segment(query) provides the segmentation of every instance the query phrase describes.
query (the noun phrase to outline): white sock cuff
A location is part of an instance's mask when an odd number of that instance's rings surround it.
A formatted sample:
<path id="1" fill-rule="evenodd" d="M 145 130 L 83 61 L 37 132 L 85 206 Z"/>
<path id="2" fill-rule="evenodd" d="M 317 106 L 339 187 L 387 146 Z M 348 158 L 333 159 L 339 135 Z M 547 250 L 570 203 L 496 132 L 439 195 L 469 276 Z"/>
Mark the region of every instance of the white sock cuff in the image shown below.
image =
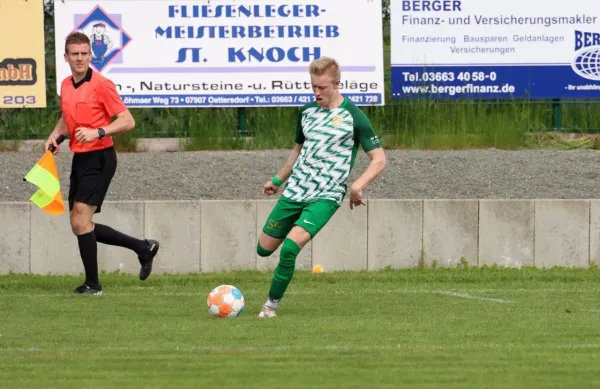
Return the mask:
<path id="1" fill-rule="evenodd" d="M 277 309 L 279 305 L 281 300 L 280 299 L 274 300 L 273 300 L 269 298 L 264 305 L 274 309 Z"/>

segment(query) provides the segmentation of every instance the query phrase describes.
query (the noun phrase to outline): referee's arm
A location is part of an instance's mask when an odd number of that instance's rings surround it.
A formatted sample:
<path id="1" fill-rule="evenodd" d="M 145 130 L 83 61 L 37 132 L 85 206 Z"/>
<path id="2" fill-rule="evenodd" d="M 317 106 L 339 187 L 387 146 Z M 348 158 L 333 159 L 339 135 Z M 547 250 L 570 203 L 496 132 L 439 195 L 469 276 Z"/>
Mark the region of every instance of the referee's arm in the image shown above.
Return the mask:
<path id="1" fill-rule="evenodd" d="M 116 119 L 110 123 L 102 127 L 106 136 L 113 136 L 117 134 L 130 131 L 135 128 L 135 120 L 119 95 L 113 82 L 105 78 L 96 91 L 98 101 L 106 113 L 110 118 L 115 117 Z M 99 137 L 98 128 L 91 129 L 86 127 L 78 127 L 75 131 L 74 138 L 80 142 L 85 143 L 93 141 Z"/>
<path id="2" fill-rule="evenodd" d="M 69 133 L 67 126 L 62 115 L 61 114 L 61 118 L 60 118 L 45 144 L 45 149 L 43 150 L 48 150 L 49 146 L 52 145 L 55 147 L 54 154 L 59 153 L 59 146 L 55 140 L 61 135 L 68 137 Z"/>
<path id="3" fill-rule="evenodd" d="M 126 108 L 125 110 L 120 112 L 115 115 L 115 120 L 107 126 L 103 127 L 107 136 L 110 136 L 129 131 L 135 129 L 135 121 L 129 110 Z"/>
<path id="4" fill-rule="evenodd" d="M 101 103 L 111 117 L 115 116 L 115 120 L 111 123 L 103 128 L 107 136 L 110 136 L 133 130 L 135 127 L 135 120 L 123 102 L 113 82 L 107 79 L 100 85 L 98 92 L 98 96 Z"/>

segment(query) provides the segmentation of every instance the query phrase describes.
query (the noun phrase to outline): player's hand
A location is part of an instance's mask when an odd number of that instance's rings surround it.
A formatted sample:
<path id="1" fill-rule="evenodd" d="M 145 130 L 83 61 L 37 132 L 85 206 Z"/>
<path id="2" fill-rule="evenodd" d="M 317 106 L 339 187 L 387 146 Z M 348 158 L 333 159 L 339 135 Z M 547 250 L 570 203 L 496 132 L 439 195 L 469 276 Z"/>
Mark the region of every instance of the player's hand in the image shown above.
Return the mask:
<path id="1" fill-rule="evenodd" d="M 80 127 L 75 130 L 75 139 L 80 142 L 83 143 L 87 143 L 92 141 L 98 138 L 99 137 L 98 132 L 96 129 L 91 129 L 83 127 Z"/>
<path id="2" fill-rule="evenodd" d="M 353 186 L 351 188 L 350 195 L 349 204 L 351 211 L 355 206 L 366 205 L 366 204 L 363 199 L 363 197 L 362 190 Z"/>
<path id="3" fill-rule="evenodd" d="M 271 180 L 268 180 L 264 185 L 262 190 L 262 194 L 265 195 L 272 195 L 277 193 L 279 188 L 279 187 L 274 184 Z"/>
<path id="4" fill-rule="evenodd" d="M 44 148 L 44 152 L 48 150 L 52 144 L 54 146 L 54 150 L 52 152 L 53 154 L 57 154 L 60 150 L 60 146 L 57 143 L 54 137 L 50 136 L 46 142 Z"/>

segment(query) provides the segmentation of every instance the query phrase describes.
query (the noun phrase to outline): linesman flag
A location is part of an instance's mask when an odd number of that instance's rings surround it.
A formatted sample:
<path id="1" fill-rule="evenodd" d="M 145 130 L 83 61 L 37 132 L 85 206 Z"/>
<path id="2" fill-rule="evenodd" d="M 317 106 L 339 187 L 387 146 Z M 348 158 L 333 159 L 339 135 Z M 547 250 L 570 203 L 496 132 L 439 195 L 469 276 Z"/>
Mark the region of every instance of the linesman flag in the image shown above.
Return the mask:
<path id="1" fill-rule="evenodd" d="M 60 188 L 60 183 L 55 161 L 52 151 L 48 150 L 28 173 L 23 180 L 33 184 L 39 188 L 31 197 L 30 200 L 44 211 L 55 216 L 62 214 L 64 211 L 64 204 Z"/>

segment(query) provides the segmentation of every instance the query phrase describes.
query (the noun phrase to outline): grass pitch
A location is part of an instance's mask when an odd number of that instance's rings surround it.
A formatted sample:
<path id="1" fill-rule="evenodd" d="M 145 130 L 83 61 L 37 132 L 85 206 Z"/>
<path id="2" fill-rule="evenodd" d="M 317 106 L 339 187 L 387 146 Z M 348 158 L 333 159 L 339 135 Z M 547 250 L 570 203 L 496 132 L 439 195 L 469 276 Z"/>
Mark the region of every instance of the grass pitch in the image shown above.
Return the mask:
<path id="1" fill-rule="evenodd" d="M 396 270 L 374 272 L 313 274 L 297 272 L 275 319 L 256 319 L 268 289 L 272 272 L 242 272 L 177 276 L 154 275 L 142 283 L 134 275 L 102 274 L 104 296 L 73 296 L 69 293 L 79 284 L 81 277 L 11 275 L 0 277 L 0 388 L 178 388 L 224 387 L 233 388 L 554 388 L 600 388 L 600 270 L 460 268 Z M 237 285 L 246 297 L 246 311 L 237 319 L 216 319 L 209 315 L 205 306 L 208 291 L 221 284 Z"/>

